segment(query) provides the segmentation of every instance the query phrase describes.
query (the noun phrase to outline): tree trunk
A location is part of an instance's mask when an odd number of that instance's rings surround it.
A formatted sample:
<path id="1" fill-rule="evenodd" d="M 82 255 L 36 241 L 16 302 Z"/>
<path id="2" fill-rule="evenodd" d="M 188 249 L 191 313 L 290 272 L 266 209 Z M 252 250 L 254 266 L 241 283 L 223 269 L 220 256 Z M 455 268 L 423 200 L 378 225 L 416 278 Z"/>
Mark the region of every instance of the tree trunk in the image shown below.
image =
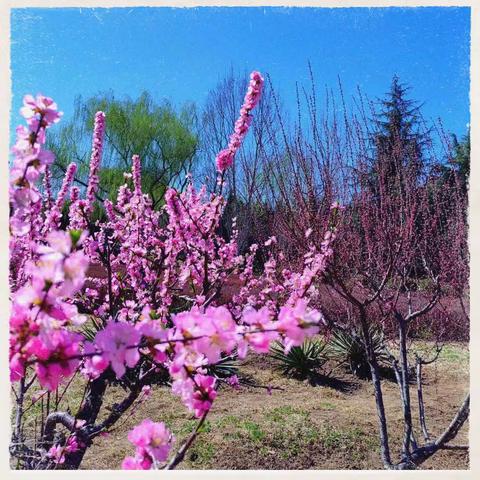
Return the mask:
<path id="1" fill-rule="evenodd" d="M 373 347 L 367 322 L 365 308 L 362 306 L 359 307 L 360 313 L 360 321 L 368 358 L 374 389 L 378 420 L 379 424 L 380 441 L 381 455 L 384 466 L 387 470 L 391 468 L 391 460 L 389 446 L 387 422 L 384 405 L 379 370 L 375 352 Z"/>
<path id="2" fill-rule="evenodd" d="M 399 326 L 400 358 L 400 363 L 402 383 L 402 402 L 404 418 L 404 434 L 402 450 L 402 454 L 405 459 L 409 458 L 410 452 L 410 445 L 412 434 L 412 427 L 411 406 L 409 382 L 409 374 L 406 339 L 406 328 L 407 326 L 405 320 L 400 315 L 396 315 Z"/>
<path id="3" fill-rule="evenodd" d="M 86 422 L 87 432 L 88 430 L 88 426 L 93 426 L 96 420 L 103 402 L 104 395 L 107 387 L 107 376 L 105 371 L 101 376 L 91 382 L 84 402 L 80 409 L 79 413 L 76 418 L 78 420 L 85 420 Z M 91 441 L 86 434 L 83 438 L 77 439 L 83 443 L 77 451 L 65 455 L 64 469 L 78 469 L 82 461 L 88 447 L 90 446 Z"/>

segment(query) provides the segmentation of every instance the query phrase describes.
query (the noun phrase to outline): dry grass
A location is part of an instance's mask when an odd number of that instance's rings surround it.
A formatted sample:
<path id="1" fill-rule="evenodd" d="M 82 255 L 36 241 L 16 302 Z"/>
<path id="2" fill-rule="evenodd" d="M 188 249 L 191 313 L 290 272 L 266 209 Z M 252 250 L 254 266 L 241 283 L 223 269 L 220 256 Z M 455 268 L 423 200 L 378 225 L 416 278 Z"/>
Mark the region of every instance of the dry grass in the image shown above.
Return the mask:
<path id="1" fill-rule="evenodd" d="M 338 382 L 329 386 L 313 386 L 309 383 L 283 377 L 274 368 L 269 357 L 253 356 L 241 366 L 241 374 L 251 376 L 258 384 L 282 387 L 270 395 L 263 389 L 244 387 L 239 391 L 222 388 L 200 436 L 179 468 L 196 469 L 382 469 L 378 448 L 376 417 L 372 386 L 368 381 L 359 380 L 345 373 L 335 374 Z M 151 400 L 142 405 L 107 437 L 99 438 L 87 453 L 82 465 L 83 469 L 118 469 L 124 456 L 133 454 L 133 449 L 127 439 L 127 432 L 144 418 L 165 422 L 176 433 L 177 445 L 195 428 L 196 422 L 166 387 L 154 390 Z M 468 389 L 468 345 L 450 343 L 445 347 L 437 364 L 425 368 L 425 395 L 427 407 L 427 423 L 433 436 L 440 433 L 448 424 Z M 397 452 L 402 433 L 401 413 L 397 384 L 385 380 L 384 385 L 385 402 L 392 440 L 392 451 Z M 460 451 L 442 451 L 421 467 L 429 469 L 468 469 L 468 453 Z M 454 444 L 468 444 L 468 428 L 464 427 Z M 122 398 L 123 392 L 116 389 L 108 399 L 109 404 Z M 415 388 L 411 388 L 414 401 L 416 407 Z"/>

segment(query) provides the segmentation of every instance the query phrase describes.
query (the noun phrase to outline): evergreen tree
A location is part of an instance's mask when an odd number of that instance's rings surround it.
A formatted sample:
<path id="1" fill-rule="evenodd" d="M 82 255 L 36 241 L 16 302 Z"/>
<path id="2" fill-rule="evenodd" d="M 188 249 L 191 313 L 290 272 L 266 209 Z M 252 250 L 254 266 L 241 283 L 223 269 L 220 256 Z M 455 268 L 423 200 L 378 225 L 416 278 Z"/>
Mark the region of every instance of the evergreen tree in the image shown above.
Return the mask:
<path id="1" fill-rule="evenodd" d="M 401 83 L 398 77 L 394 75 L 390 90 L 383 99 L 379 101 L 380 108 L 375 112 L 373 121 L 374 129 L 372 136 L 373 156 L 368 180 L 370 188 L 378 199 L 380 187 L 393 192 L 403 191 L 402 185 L 407 181 L 419 184 L 425 169 L 426 159 L 424 155 L 424 148 L 429 132 L 425 132 L 422 128 L 420 110 L 421 106 L 415 101 L 407 98 L 408 87 Z"/>
<path id="2" fill-rule="evenodd" d="M 455 134 L 452 134 L 453 150 L 454 155 L 450 162 L 452 169 L 456 171 L 460 178 L 462 182 L 463 188 L 467 189 L 468 185 L 470 170 L 470 129 L 467 134 L 464 136 L 460 142 Z"/>

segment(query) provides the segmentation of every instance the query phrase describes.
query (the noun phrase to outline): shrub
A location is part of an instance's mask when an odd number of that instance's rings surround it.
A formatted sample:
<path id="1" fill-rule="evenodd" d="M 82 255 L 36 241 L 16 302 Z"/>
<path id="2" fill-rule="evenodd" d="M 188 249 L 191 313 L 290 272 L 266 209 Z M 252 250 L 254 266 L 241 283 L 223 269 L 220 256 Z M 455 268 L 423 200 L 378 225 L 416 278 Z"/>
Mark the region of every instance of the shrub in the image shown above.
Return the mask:
<path id="1" fill-rule="evenodd" d="M 227 379 L 234 376 L 238 375 L 240 364 L 236 352 L 234 352 L 230 355 L 222 355 L 222 358 L 218 362 L 207 367 L 208 374 L 213 376 L 218 379 Z"/>
<path id="2" fill-rule="evenodd" d="M 271 356 L 276 361 L 277 367 L 283 374 L 303 378 L 308 378 L 314 376 L 320 370 L 328 360 L 327 351 L 327 343 L 322 340 L 308 339 L 300 346 L 292 347 L 288 353 L 285 353 L 283 345 L 276 343 L 271 347 Z"/>
<path id="3" fill-rule="evenodd" d="M 370 369 L 367 356 L 367 353 L 364 342 L 358 331 L 335 330 L 330 343 L 331 356 L 342 363 L 346 363 L 351 373 L 361 378 L 370 378 Z M 375 329 L 371 329 L 370 333 L 375 352 L 378 360 L 387 360 L 384 350 L 384 337 L 380 330 Z"/>

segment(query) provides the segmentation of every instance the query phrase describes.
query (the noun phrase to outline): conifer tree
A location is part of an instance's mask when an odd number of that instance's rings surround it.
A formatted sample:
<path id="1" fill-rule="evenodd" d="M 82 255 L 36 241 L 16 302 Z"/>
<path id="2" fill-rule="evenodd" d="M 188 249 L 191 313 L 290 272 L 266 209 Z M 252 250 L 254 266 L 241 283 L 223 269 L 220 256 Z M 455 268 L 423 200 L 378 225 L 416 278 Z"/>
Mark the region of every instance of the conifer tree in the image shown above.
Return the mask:
<path id="1" fill-rule="evenodd" d="M 373 157 L 371 161 L 371 171 L 369 177 L 369 186 L 378 199 L 380 188 L 384 188 L 393 193 L 398 194 L 404 192 L 403 185 L 407 180 L 419 185 L 425 170 L 427 160 L 424 152 L 424 148 L 429 132 L 422 128 L 421 115 L 420 111 L 421 105 L 407 96 L 410 88 L 400 82 L 399 78 L 395 74 L 389 91 L 384 98 L 379 101 L 379 108 L 374 115 L 374 130 L 372 134 Z"/>

